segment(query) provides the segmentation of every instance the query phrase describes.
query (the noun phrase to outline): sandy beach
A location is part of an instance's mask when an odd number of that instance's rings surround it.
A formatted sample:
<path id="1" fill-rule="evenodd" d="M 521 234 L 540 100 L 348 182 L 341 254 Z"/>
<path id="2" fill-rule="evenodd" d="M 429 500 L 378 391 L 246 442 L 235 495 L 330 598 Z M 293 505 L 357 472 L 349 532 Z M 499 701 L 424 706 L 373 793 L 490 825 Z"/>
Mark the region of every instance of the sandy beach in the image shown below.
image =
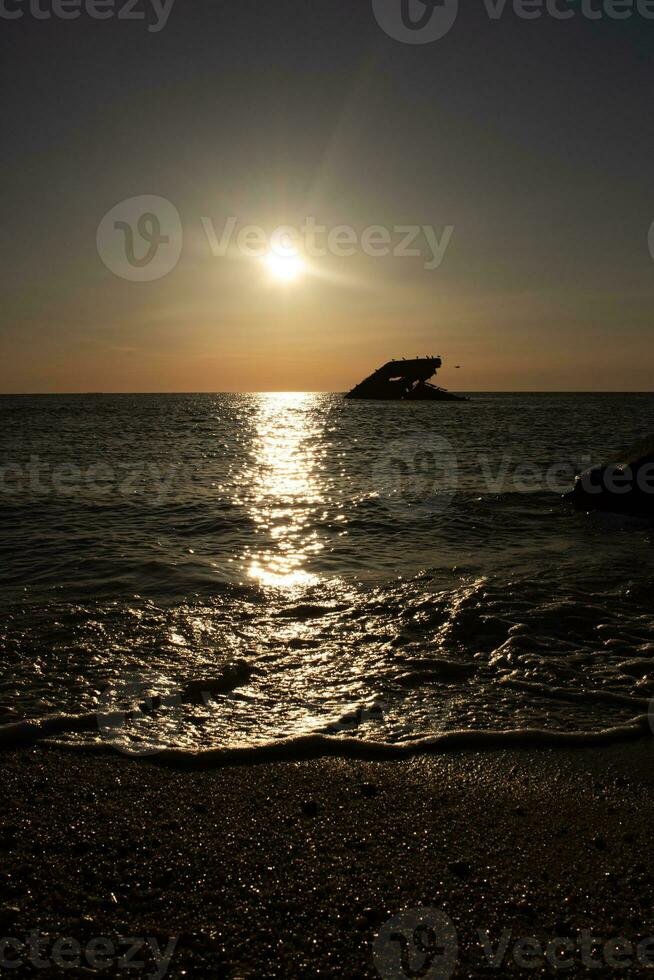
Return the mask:
<path id="1" fill-rule="evenodd" d="M 332 759 L 184 772 L 113 754 L 91 755 L 42 746 L 2 753 L 2 778 L 8 805 L 1 827 L 2 935 L 16 941 L 4 950 L 5 960 L 23 963 L 11 975 L 30 974 L 34 948 L 45 966 L 68 956 L 66 975 L 87 977 L 100 968 L 124 975 L 129 956 L 139 975 L 256 977 L 267 976 L 377 976 L 376 963 L 387 976 L 454 976 L 568 971 L 623 976 L 647 973 L 646 959 L 654 960 L 654 946 L 642 942 L 654 933 L 652 852 L 654 845 L 654 744 L 645 739 L 633 744 L 573 750 L 457 752 L 399 762 L 367 762 Z M 422 912 L 401 920 L 413 973 L 402 972 L 401 940 L 384 938 L 384 923 L 407 910 L 430 908 L 434 924 L 451 923 L 456 935 L 440 967 L 411 945 Z"/>

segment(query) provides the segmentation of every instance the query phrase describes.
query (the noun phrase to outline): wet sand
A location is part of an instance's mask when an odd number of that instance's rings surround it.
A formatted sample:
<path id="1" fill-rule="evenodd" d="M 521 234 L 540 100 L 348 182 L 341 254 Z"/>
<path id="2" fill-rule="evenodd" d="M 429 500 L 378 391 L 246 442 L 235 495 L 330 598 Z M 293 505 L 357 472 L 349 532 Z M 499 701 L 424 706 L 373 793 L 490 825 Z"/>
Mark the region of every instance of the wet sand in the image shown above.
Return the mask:
<path id="1" fill-rule="evenodd" d="M 514 943 L 533 936 L 545 947 L 556 937 L 571 940 L 559 953 L 572 964 L 567 975 L 584 973 L 583 959 L 594 955 L 596 976 L 651 975 L 643 960 L 654 951 L 637 945 L 654 932 L 654 745 L 651 738 L 630 744 L 571 750 L 500 750 L 450 753 L 398 762 L 370 762 L 334 759 L 237 767 L 188 773 L 117 755 L 90 755 L 41 746 L 2 753 L 0 760 L 6 801 L 0 829 L 0 935 L 24 940 L 33 929 L 45 937 L 40 955 L 52 958 L 52 944 L 60 937 L 73 937 L 82 949 L 79 969 L 66 969 L 66 976 L 94 976 L 85 951 L 91 938 L 107 937 L 120 953 L 119 937 L 149 937 L 164 950 L 170 938 L 178 939 L 167 975 L 247 977 L 376 976 L 372 944 L 386 921 L 403 910 L 427 906 L 444 911 L 457 932 L 456 976 L 558 973 L 531 945 L 514 955 Z M 156 957 L 148 945 L 134 957 L 144 965 L 128 974 L 110 959 L 103 975 L 155 975 Z M 491 971 L 477 930 L 489 930 L 493 950 L 504 937 L 497 968 Z M 399 965 L 402 942 L 395 938 L 385 948 Z M 617 952 L 603 945 L 618 936 L 633 944 Z M 410 965 L 421 967 L 425 955 L 407 945 Z M 27 961 L 26 949 L 11 948 L 6 955 Z"/>

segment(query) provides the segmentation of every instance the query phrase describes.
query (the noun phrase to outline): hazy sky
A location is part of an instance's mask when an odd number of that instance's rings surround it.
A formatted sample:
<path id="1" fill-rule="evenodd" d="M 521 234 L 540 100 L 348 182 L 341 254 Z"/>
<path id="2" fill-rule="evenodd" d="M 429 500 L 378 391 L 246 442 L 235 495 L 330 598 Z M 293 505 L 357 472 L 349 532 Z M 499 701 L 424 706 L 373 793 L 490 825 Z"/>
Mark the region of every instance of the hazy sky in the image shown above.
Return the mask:
<path id="1" fill-rule="evenodd" d="M 24 16 L 0 23 L 1 125 L 3 166 L 0 352 L 0 392 L 347 389 L 390 357 L 439 354 L 445 359 L 439 382 L 454 389 L 650 389 L 654 360 L 654 262 L 647 243 L 654 216 L 654 115 L 651 110 L 654 60 L 654 19 L 586 19 L 578 8 L 572 20 L 522 20 L 508 5 L 500 19 L 490 19 L 483 3 L 466 0 L 450 33 L 432 44 L 403 44 L 383 33 L 367 0 L 177 0 L 162 31 L 148 31 L 147 20 L 36 19 L 22 0 Z M 97 247 L 98 226 L 120 201 L 143 195 L 165 198 L 180 215 L 183 237 L 180 259 L 168 274 L 150 282 L 127 280 L 109 270 Z M 306 256 L 294 282 L 279 281 L 263 259 L 242 254 L 236 243 L 239 228 L 254 224 L 269 234 L 279 225 L 303 226 L 309 216 L 329 230 L 344 225 L 353 255 Z M 364 228 L 382 227 L 363 236 L 378 251 L 400 245 L 398 226 L 427 226 L 433 242 L 446 244 L 439 265 L 423 231 L 413 244 L 420 256 L 373 255 L 361 245 Z M 236 227 L 227 255 L 213 255 L 207 226 L 219 237 L 230 216 Z M 133 223 L 136 258 L 146 251 Z M 126 254 L 126 225 L 114 231 Z M 138 0 L 153 24 L 151 0 Z M 21 0 L 6 0 L 5 9 L 19 10 Z"/>

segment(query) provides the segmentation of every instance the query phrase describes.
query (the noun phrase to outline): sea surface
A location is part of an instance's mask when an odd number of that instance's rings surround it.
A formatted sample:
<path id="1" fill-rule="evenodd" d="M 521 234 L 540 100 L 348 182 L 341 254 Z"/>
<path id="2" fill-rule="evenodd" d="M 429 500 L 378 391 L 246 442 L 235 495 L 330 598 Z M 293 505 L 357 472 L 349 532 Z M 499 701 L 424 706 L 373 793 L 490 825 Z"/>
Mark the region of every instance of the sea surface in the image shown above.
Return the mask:
<path id="1" fill-rule="evenodd" d="M 0 507 L 4 527 L 0 543 L 0 724 L 60 715 L 96 717 L 96 723 L 59 737 L 148 755 L 167 747 L 190 751 L 279 743 L 301 736 L 397 744 L 433 738 L 447 731 L 593 732 L 623 726 L 647 711 L 654 688 L 653 528 L 642 520 L 575 512 L 561 497 L 579 470 L 613 456 L 654 430 L 653 394 L 475 394 L 469 403 L 385 403 L 346 401 L 338 394 L 255 394 L 8 396 L 0 398 Z"/>

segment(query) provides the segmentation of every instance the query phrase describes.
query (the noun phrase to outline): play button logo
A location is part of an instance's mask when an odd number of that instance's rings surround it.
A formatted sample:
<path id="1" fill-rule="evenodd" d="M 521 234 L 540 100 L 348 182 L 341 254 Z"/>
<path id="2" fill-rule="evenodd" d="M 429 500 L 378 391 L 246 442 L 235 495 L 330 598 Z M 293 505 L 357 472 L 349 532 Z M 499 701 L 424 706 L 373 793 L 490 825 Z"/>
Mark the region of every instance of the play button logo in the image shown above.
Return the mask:
<path id="1" fill-rule="evenodd" d="M 430 906 L 406 910 L 388 921 L 382 926 L 373 943 L 373 956 L 375 967 L 382 980 L 402 980 L 419 977 L 423 980 L 450 980 L 457 963 L 458 951 L 457 933 L 451 921 L 442 910 Z"/>
<path id="2" fill-rule="evenodd" d="M 446 35 L 454 25 L 458 12 L 458 0 L 373 0 L 373 9 L 376 19 L 380 26 L 390 37 L 403 43 L 412 44 L 423 44 L 432 43 Z"/>

